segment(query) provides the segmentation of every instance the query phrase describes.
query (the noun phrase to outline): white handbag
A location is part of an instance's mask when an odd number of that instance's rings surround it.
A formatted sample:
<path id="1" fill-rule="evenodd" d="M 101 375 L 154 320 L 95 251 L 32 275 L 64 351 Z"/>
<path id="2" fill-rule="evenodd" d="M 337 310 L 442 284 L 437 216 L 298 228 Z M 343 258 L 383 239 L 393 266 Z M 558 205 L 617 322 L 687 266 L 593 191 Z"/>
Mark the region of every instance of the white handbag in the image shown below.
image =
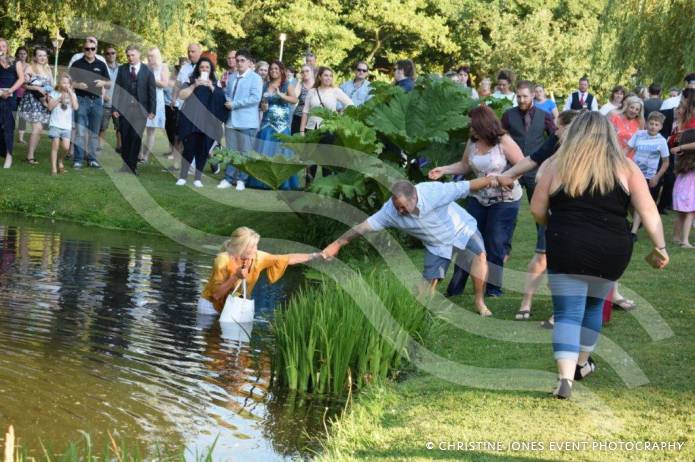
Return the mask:
<path id="1" fill-rule="evenodd" d="M 220 323 L 228 323 L 232 322 L 241 323 L 249 323 L 253 321 L 255 310 L 255 305 L 254 300 L 247 299 L 247 289 L 246 280 L 244 279 L 237 284 L 237 285 L 227 298 L 222 312 L 219 319 Z M 243 297 L 234 296 L 234 294 L 241 284 L 242 287 Z"/>

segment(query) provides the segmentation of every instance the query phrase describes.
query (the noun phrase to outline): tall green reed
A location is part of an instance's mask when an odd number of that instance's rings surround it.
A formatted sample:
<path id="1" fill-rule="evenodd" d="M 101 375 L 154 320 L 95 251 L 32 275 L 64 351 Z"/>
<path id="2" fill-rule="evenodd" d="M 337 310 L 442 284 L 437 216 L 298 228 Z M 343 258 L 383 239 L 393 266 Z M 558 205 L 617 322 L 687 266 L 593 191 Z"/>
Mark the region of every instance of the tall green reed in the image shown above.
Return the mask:
<path id="1" fill-rule="evenodd" d="M 339 395 L 348 393 L 350 383 L 357 389 L 369 383 L 395 377 L 410 359 L 407 340 L 409 336 L 420 339 L 427 334 L 432 321 L 428 312 L 390 273 L 380 272 L 351 278 L 339 288 L 333 281 L 323 280 L 319 286 L 301 289 L 291 299 L 285 308 L 276 312 L 273 330 L 275 337 L 275 351 L 273 365 L 274 382 L 295 391 Z M 363 288 L 365 282 L 379 298 L 376 303 Z M 354 300 L 350 294 L 358 294 Z"/>

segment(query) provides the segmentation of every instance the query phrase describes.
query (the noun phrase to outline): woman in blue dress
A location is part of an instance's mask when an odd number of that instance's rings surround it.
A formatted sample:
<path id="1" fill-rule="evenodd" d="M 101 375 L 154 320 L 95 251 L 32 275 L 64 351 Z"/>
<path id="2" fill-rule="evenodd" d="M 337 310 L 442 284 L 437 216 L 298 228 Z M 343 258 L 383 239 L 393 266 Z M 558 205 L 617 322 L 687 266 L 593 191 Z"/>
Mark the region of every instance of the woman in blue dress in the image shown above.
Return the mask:
<path id="1" fill-rule="evenodd" d="M 261 104 L 263 115 L 257 141 L 257 151 L 262 154 L 271 157 L 281 154 L 287 156 L 291 156 L 291 151 L 282 147 L 281 143 L 275 138 L 276 134 L 290 135 L 291 129 L 292 106 L 298 102 L 293 86 L 288 82 L 284 65 L 279 61 L 273 61 L 270 65 L 268 75 L 268 81 L 264 84 L 263 97 Z M 299 189 L 299 178 L 295 175 L 281 184 L 281 189 L 290 190 Z M 249 178 L 248 186 L 267 190 L 268 186 L 254 178 Z"/>

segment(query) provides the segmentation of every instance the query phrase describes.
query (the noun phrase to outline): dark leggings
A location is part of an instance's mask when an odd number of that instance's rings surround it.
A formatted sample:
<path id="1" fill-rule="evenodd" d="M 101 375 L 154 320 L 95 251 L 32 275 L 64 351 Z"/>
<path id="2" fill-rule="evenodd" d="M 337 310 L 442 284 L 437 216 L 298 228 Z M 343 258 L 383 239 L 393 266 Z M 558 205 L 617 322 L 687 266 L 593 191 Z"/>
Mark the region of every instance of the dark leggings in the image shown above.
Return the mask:
<path id="1" fill-rule="evenodd" d="M 196 166 L 195 179 L 200 180 L 202 176 L 202 173 L 208 157 L 208 153 L 205 149 L 207 138 L 205 134 L 199 132 L 190 134 L 183 139 L 183 148 L 180 174 L 180 178 L 186 178 L 191 164 L 194 158 Z"/>
<path id="2" fill-rule="evenodd" d="M 169 105 L 165 105 L 165 131 L 171 148 L 175 143 L 175 139 L 178 113 L 178 109 Z"/>

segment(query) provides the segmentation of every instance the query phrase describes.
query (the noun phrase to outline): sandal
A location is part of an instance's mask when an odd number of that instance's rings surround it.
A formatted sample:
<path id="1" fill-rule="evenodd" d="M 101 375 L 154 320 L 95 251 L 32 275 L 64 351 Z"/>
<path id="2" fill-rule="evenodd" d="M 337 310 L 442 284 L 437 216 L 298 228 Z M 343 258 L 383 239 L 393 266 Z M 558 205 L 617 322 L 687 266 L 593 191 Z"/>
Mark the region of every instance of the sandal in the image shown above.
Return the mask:
<path id="1" fill-rule="evenodd" d="M 484 309 L 477 309 L 478 313 L 483 317 L 490 317 L 492 316 L 492 312 L 486 307 L 482 308 Z"/>
<path id="2" fill-rule="evenodd" d="M 31 165 L 36 165 L 40 164 L 36 160 L 32 158 L 33 159 L 26 159 L 25 162 Z"/>
<path id="3" fill-rule="evenodd" d="M 612 303 L 614 308 L 626 311 L 631 311 L 635 309 L 636 307 L 635 301 L 624 298 L 622 298 L 618 300 L 614 300 Z"/>
<path id="4" fill-rule="evenodd" d="M 65 173 L 65 169 L 63 164 L 60 164 L 58 167 L 58 171 L 60 174 L 64 174 Z"/>
<path id="5" fill-rule="evenodd" d="M 556 388 L 552 393 L 555 398 L 560 399 L 570 399 L 572 391 L 573 380 L 569 379 L 564 379 L 558 378 L 558 383 Z"/>
<path id="6" fill-rule="evenodd" d="M 554 320 L 550 320 L 553 318 L 550 318 L 550 319 L 542 321 L 540 325 L 542 328 L 551 330 L 554 329 Z"/>
<path id="7" fill-rule="evenodd" d="M 520 310 L 516 313 L 515 318 L 517 320 L 529 320 L 530 317 L 531 319 L 532 314 L 530 309 L 526 309 L 528 310 Z"/>

